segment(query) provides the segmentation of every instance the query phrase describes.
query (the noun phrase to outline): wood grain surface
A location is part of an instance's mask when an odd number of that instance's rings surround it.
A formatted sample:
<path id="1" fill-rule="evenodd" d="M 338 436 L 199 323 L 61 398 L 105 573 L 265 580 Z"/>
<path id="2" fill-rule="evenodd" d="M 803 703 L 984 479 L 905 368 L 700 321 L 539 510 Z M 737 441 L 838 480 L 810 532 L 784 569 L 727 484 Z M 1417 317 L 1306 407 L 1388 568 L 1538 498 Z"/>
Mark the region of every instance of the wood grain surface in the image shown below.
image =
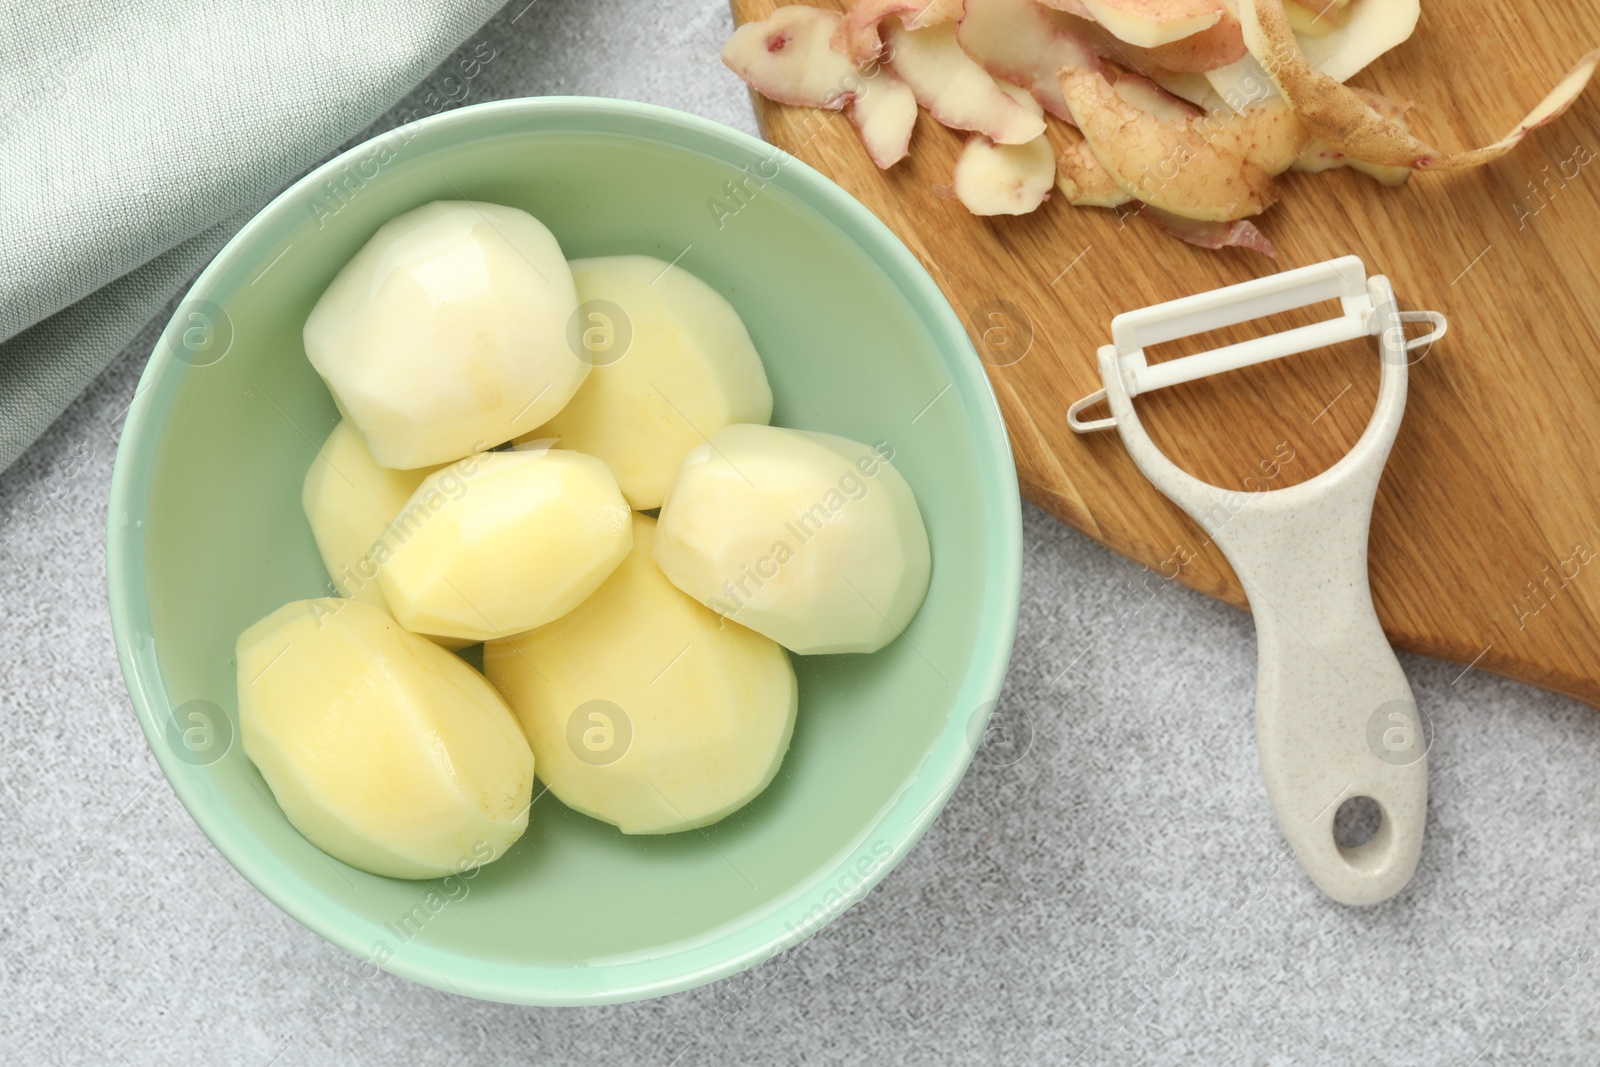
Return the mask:
<path id="1" fill-rule="evenodd" d="M 1023 218 L 978 219 L 942 195 L 965 137 L 919 115 L 911 156 L 886 173 L 874 168 L 844 116 L 754 101 L 766 138 L 832 178 L 872 209 L 917 254 L 967 324 L 1007 419 L 1023 495 L 1065 522 L 1160 574 L 1241 607 L 1245 594 L 1220 551 L 1137 471 L 1114 432 L 1079 437 L 1066 427 L 1068 404 L 1099 387 L 1094 355 L 1118 312 L 1346 254 L 1392 279 L 1402 307 L 1439 310 L 1450 319 L 1450 333 L 1412 367 L 1408 411 L 1378 494 L 1370 539 L 1370 573 L 1378 614 L 1395 646 L 1528 681 L 1600 707 L 1600 169 L 1600 85 L 1593 85 L 1570 112 L 1488 168 L 1453 174 L 1423 174 L 1392 190 L 1356 173 L 1286 174 L 1280 202 L 1255 221 L 1279 250 L 1277 262 L 1244 250 L 1205 251 L 1182 244 L 1137 216 L 1052 202 Z M 1327 468 L 1356 441 L 1372 410 L 1380 368 L 1371 342 L 1351 343 L 1140 397 L 1141 415 L 1159 445 L 1186 470 L 1218 485 L 1263 491 L 1300 482 Z M 1527 5 L 1501 0 L 1434 0 L 1411 39 L 1351 81 L 1415 103 L 1413 130 L 1441 150 L 1488 143 L 1513 125 L 1600 36 L 1600 7 L 1584 0 Z M 731 0 L 737 22 L 765 16 L 774 0 Z M 1049 135 L 1059 148 L 1077 137 L 1053 120 Z M 1310 320 L 1309 315 L 1266 320 L 1266 330 Z"/>

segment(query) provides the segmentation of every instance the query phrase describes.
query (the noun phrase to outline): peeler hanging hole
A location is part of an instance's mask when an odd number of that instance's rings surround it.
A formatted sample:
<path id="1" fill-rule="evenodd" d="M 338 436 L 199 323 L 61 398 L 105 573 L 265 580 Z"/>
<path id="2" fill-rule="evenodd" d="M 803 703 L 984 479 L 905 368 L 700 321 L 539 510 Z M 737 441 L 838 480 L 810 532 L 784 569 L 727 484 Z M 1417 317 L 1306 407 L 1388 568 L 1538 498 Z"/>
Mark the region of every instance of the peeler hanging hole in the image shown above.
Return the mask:
<path id="1" fill-rule="evenodd" d="M 1067 419 L 1070 428 L 1075 432 L 1081 434 L 1107 429 L 1115 428 L 1116 422 L 1115 417 L 1106 417 L 1098 419 L 1085 420 L 1079 417 L 1085 410 L 1106 403 L 1106 390 L 1102 388 L 1075 402 L 1069 407 Z"/>
<path id="2" fill-rule="evenodd" d="M 1381 829 L 1383 818 L 1382 808 L 1375 799 L 1367 796 L 1355 796 L 1347 799 L 1341 804 L 1335 815 L 1332 831 L 1336 845 L 1344 852 L 1361 849 L 1374 839 Z"/>
<path id="3" fill-rule="evenodd" d="M 1396 352 L 1408 366 L 1415 366 L 1428 356 L 1434 343 L 1444 336 L 1448 328 L 1448 323 L 1444 315 L 1434 311 L 1423 310 L 1419 311 L 1397 311 L 1395 317 L 1399 325 L 1391 328 L 1400 332 L 1394 339 Z M 1422 333 L 1411 335 L 1407 327 L 1425 323 L 1431 329 Z"/>

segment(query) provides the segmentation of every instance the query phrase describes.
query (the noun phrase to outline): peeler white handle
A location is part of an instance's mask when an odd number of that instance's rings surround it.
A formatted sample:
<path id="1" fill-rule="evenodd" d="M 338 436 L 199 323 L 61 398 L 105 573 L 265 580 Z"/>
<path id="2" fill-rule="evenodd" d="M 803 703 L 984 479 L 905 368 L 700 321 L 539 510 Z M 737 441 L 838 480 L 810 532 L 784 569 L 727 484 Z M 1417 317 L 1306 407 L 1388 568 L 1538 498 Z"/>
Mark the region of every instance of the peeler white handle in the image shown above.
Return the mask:
<path id="1" fill-rule="evenodd" d="M 1433 313 L 1398 313 L 1387 279 L 1369 278 L 1354 257 L 1242 286 L 1140 312 L 1098 357 L 1112 418 L 1082 425 L 1086 429 L 1115 424 L 1133 460 L 1155 485 L 1196 520 L 1225 553 L 1247 592 L 1258 633 L 1257 740 L 1267 794 L 1283 832 L 1312 880 L 1332 898 L 1351 905 L 1377 904 L 1404 888 L 1414 872 L 1423 839 L 1427 795 L 1426 748 L 1411 690 L 1375 615 L 1368 582 L 1367 545 L 1371 512 L 1381 474 L 1404 412 L 1409 348 L 1440 336 L 1444 320 Z M 1345 333 L 1376 335 L 1382 359 L 1379 394 L 1372 420 L 1354 448 L 1330 469 L 1300 485 L 1267 492 L 1233 492 L 1202 482 L 1178 468 L 1151 442 L 1131 404 L 1143 374 L 1148 388 L 1168 384 L 1149 373 L 1162 365 L 1173 380 L 1183 380 L 1211 354 L 1145 367 L 1141 345 L 1225 321 L 1244 322 L 1274 298 L 1288 306 L 1308 292 L 1317 299 L 1339 294 L 1345 302 Z M 1335 842 L 1333 823 L 1343 801 L 1369 796 L 1382 812 L 1379 828 L 1371 840 L 1349 849 Z M 1302 350 L 1302 342 L 1283 335 L 1253 348 L 1236 347 L 1227 357 L 1237 366 Z M 1401 323 L 1425 320 L 1436 326 L 1428 337 L 1406 342 Z"/>
<path id="2" fill-rule="evenodd" d="M 1271 492 L 1210 531 L 1231 562 L 1249 596 L 1258 636 L 1256 735 L 1265 787 L 1281 828 L 1308 874 L 1330 897 L 1350 905 L 1384 901 L 1406 885 L 1414 873 L 1424 835 L 1427 796 L 1426 745 L 1410 687 L 1374 614 L 1367 574 L 1368 523 L 1382 457 L 1347 467 L 1332 484 L 1321 486 L 1316 506 L 1283 506 Z M 1347 849 L 1334 840 L 1334 819 L 1343 801 L 1369 796 L 1382 812 L 1378 832 L 1366 843 Z"/>

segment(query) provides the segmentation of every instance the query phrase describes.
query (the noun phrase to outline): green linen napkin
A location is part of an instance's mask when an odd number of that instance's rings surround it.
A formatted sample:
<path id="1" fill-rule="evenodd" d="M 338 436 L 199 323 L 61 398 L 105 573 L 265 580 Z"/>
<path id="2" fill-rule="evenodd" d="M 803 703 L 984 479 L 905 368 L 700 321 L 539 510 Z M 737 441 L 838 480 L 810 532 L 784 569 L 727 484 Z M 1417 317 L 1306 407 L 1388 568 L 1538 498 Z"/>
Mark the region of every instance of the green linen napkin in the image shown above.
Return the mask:
<path id="1" fill-rule="evenodd" d="M 367 126 L 498 10 L 495 0 L 116 0 L 54 0 L 46 4 L 0 1 L 0 468 L 10 464 L 261 204 L 284 185 Z"/>

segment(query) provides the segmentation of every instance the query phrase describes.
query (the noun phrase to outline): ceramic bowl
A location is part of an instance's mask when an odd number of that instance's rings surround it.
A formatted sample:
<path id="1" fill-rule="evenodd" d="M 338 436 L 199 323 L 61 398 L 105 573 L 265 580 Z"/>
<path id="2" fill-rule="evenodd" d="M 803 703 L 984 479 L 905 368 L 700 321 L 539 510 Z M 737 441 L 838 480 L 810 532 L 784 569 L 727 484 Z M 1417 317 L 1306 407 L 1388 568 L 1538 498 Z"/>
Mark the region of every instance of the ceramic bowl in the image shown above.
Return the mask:
<path id="1" fill-rule="evenodd" d="M 377 137 L 308 174 L 248 223 L 200 276 L 158 343 L 130 410 L 115 467 L 107 537 L 110 602 L 119 653 L 141 725 L 176 794 L 224 856 L 278 907 L 369 966 L 474 997 L 533 1004 L 607 1003 L 663 994 L 723 977 L 793 946 L 866 893 L 906 854 L 954 789 L 982 736 L 1011 651 L 1019 597 L 1020 519 L 1015 470 L 995 400 L 961 323 L 923 268 L 874 216 L 829 180 L 769 145 L 706 120 L 643 104 L 593 99 L 548 98 L 490 103 L 441 114 Z M 549 225 L 570 258 L 640 252 L 678 263 L 723 293 L 745 319 L 776 394 L 774 422 L 886 445 L 918 497 L 935 560 L 927 600 L 902 637 L 872 656 L 795 657 L 802 696 L 792 746 L 774 783 L 748 807 L 704 831 L 634 838 L 541 796 L 524 837 L 506 856 L 471 876 L 416 883 L 368 875 L 324 856 L 287 822 L 238 741 L 234 643 L 239 631 L 288 601 L 332 592 L 298 501 L 304 472 L 338 414 L 302 349 L 302 323 L 333 275 L 384 221 L 434 199 L 478 199 L 524 208 Z"/>

